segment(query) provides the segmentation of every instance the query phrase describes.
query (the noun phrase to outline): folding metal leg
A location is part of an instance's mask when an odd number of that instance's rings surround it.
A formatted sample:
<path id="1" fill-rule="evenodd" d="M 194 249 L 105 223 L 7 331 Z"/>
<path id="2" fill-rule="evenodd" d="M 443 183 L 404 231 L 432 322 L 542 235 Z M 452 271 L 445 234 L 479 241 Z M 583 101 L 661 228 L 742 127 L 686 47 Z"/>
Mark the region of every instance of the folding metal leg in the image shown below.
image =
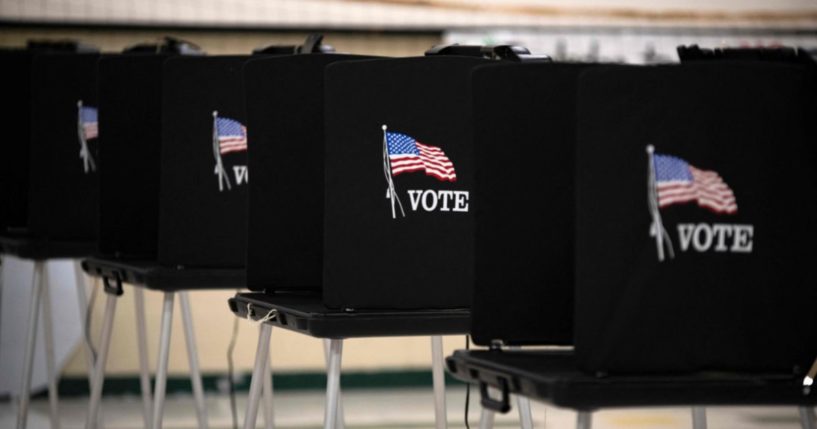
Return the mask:
<path id="1" fill-rule="evenodd" d="M 162 429 L 163 408 L 166 390 L 166 384 L 170 343 L 173 311 L 174 307 L 174 292 L 165 292 L 163 300 L 162 316 L 161 320 L 159 353 L 157 361 L 157 370 L 154 396 L 152 429 Z"/>
<path id="2" fill-rule="evenodd" d="M 93 352 L 90 345 L 87 340 L 89 336 L 86 323 L 88 312 L 88 300 L 86 290 L 86 282 L 81 265 L 81 262 L 78 260 L 74 262 L 74 268 L 78 300 L 81 322 L 81 329 L 83 336 L 83 350 L 88 373 L 89 387 L 92 383 L 94 366 L 94 361 Z"/>
<path id="3" fill-rule="evenodd" d="M 343 404 L 342 390 L 339 385 L 338 390 L 338 406 L 336 424 L 335 429 L 344 429 L 345 425 L 345 420 Z M 327 339 L 322 339 L 323 345 L 325 361 L 326 368 L 328 374 L 330 362 L 330 344 L 331 340 Z"/>
<path id="4" fill-rule="evenodd" d="M 520 425 L 522 429 L 533 429 L 533 421 L 530 402 L 529 398 L 520 395 L 516 395 L 516 399 L 517 405 L 520 421 Z M 521 346 L 513 346 L 509 349 L 521 349 Z"/>
<path id="5" fill-rule="evenodd" d="M 520 420 L 520 425 L 522 429 L 533 429 L 533 421 L 531 407 L 530 403 L 530 399 L 524 396 L 518 395 L 516 397 L 517 406 Z"/>
<path id="6" fill-rule="evenodd" d="M 2 306 L 3 286 L 3 281 L 4 261 L 1 253 L 0 256 L 0 332 L 2 332 Z"/>
<path id="7" fill-rule="evenodd" d="M 577 426 L 576 424 L 577 429 L 592 429 L 592 412 L 588 411 L 579 411 L 577 417 Z"/>
<path id="8" fill-rule="evenodd" d="M 256 353 L 256 358 L 248 394 L 247 407 L 245 414 L 244 429 L 255 429 L 259 401 L 262 393 L 263 378 L 269 369 L 269 349 L 272 326 L 267 324 L 260 324 L 259 337 Z"/>
<path id="9" fill-rule="evenodd" d="M 99 421 L 99 409 L 104 381 L 105 369 L 111 338 L 113 323 L 118 296 L 114 294 L 107 294 L 106 302 L 103 317 L 103 322 L 99 352 L 95 365 L 92 380 L 88 412 L 86 418 L 86 429 L 95 429 Z"/>
<path id="10" fill-rule="evenodd" d="M 335 429 L 338 416 L 338 408 L 340 392 L 340 380 L 342 353 L 343 340 L 339 339 L 330 339 L 329 362 L 327 374 L 327 388 L 324 427 L 326 429 Z"/>
<path id="11" fill-rule="evenodd" d="M 18 408 L 17 425 L 17 429 L 25 429 L 27 422 L 28 410 L 30 399 L 30 393 L 32 372 L 37 330 L 38 316 L 42 291 L 42 276 L 44 263 L 37 260 L 34 264 L 34 269 L 32 279 L 32 296 L 29 308 L 28 329 L 26 336 L 26 348 L 24 354 L 24 365 L 22 375 L 19 404 Z"/>
<path id="12" fill-rule="evenodd" d="M 432 371 L 433 387 L 435 403 L 435 421 L 436 429 L 446 429 L 447 424 L 445 388 L 445 383 L 443 363 L 443 348 L 441 336 L 431 336 L 432 358 Z"/>
<path id="13" fill-rule="evenodd" d="M 800 406 L 799 411 L 801 422 L 802 429 L 817 429 L 817 419 L 815 416 L 814 408 L 811 406 Z"/>
<path id="14" fill-rule="evenodd" d="M 706 407 L 696 406 L 692 408 L 692 417 L 693 429 L 707 429 Z"/>
<path id="15" fill-rule="evenodd" d="M 493 411 L 483 407 L 481 411 L 479 429 L 489 429 L 493 428 L 494 424 L 495 414 Z"/>
<path id="16" fill-rule="evenodd" d="M 193 328 L 192 315 L 189 300 L 189 294 L 186 292 L 180 292 L 180 303 L 182 314 L 182 318 L 188 355 L 192 388 L 196 407 L 199 429 L 207 429 L 207 422 L 206 407 L 203 386 L 198 362 L 197 349 Z"/>
<path id="17" fill-rule="evenodd" d="M 263 391 L 263 401 L 265 424 L 265 429 L 274 429 L 274 422 L 273 389 L 271 363 L 266 364 L 266 371 L 264 376 L 262 389 Z"/>
<path id="18" fill-rule="evenodd" d="M 43 266 L 41 278 L 42 288 L 42 305 L 41 312 L 43 320 L 48 386 L 49 408 L 49 416 L 52 429 L 60 429 L 59 412 L 58 381 L 59 376 L 55 360 L 55 343 L 53 331 L 53 321 L 50 286 L 47 266 Z"/>
<path id="19" fill-rule="evenodd" d="M 152 399 L 151 384 L 149 368 L 148 352 L 144 303 L 144 290 L 140 287 L 133 287 L 134 295 L 137 335 L 137 349 L 139 357 L 140 375 L 140 386 L 142 395 L 143 407 L 143 424 L 146 429 L 151 429 L 151 415 Z"/>

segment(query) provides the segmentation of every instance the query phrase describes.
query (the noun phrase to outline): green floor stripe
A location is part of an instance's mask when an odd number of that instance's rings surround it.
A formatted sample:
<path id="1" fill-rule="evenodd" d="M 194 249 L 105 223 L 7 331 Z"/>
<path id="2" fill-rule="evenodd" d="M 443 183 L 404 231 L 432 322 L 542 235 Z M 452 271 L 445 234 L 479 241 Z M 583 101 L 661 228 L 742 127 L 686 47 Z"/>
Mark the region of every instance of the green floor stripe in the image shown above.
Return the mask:
<path id="1" fill-rule="evenodd" d="M 428 387 L 432 386 L 431 372 L 427 370 L 402 370 L 397 371 L 357 372 L 352 371 L 341 373 L 341 384 L 343 389 L 362 389 Z M 274 388 L 279 391 L 294 390 L 325 390 L 326 376 L 324 372 L 297 372 L 293 373 L 273 373 Z M 117 395 L 140 394 L 140 384 L 138 375 L 118 376 L 105 376 L 104 395 Z M 59 383 L 59 392 L 61 396 L 87 396 L 89 392 L 87 377 L 75 376 L 63 376 Z M 203 374 L 203 383 L 206 391 L 227 393 L 228 385 L 227 374 Z M 170 376 L 167 381 L 167 394 L 191 393 L 191 386 L 189 378 L 185 376 Z M 251 373 L 241 373 L 236 378 L 235 386 L 237 391 L 246 392 L 249 388 Z M 446 374 L 446 384 L 451 385 L 462 385 L 463 383 Z"/>

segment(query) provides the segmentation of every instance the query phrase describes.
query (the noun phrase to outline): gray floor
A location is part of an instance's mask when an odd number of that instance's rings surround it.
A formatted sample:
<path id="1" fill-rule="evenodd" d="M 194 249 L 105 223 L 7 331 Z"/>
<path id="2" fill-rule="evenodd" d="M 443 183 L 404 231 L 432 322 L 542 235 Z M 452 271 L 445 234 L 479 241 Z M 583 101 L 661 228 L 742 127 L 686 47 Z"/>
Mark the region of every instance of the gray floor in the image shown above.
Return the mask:
<path id="1" fill-rule="evenodd" d="M 431 389 L 356 390 L 343 393 L 347 425 L 351 428 L 434 428 L 434 416 Z M 793 407 L 766 407 L 734 408 L 716 407 L 707 410 L 710 429 L 745 428 L 795 429 L 800 427 L 797 409 Z M 690 408 L 661 408 L 653 409 L 611 410 L 595 413 L 593 429 L 622 428 L 691 428 Z M 323 412 L 323 393 L 319 391 L 285 391 L 275 395 L 275 409 L 277 428 L 318 428 L 322 426 Z M 106 429 L 130 429 L 143 427 L 141 401 L 140 397 L 108 397 L 103 402 L 104 417 Z M 186 395 L 168 396 L 164 424 L 165 429 L 196 428 L 192 397 Z M 533 403 L 535 428 L 572 428 L 575 424 L 575 412 Z M 60 411 L 62 428 L 69 429 L 84 427 L 85 398 L 67 398 L 62 401 Z M 210 428 L 215 429 L 232 427 L 228 397 L 211 395 L 207 399 Z M 464 388 L 449 388 L 447 396 L 449 428 L 463 428 Z M 33 401 L 28 429 L 49 428 L 47 400 Z M 0 405 L 0 428 L 13 428 L 15 420 L 15 404 L 3 401 Z M 495 428 L 519 427 L 515 408 L 507 415 L 497 416 Z M 478 397 L 472 389 L 470 422 L 472 428 L 478 427 L 479 413 Z M 239 396 L 239 423 L 242 419 L 245 396 Z M 263 427 L 263 413 L 259 413 L 258 427 Z"/>

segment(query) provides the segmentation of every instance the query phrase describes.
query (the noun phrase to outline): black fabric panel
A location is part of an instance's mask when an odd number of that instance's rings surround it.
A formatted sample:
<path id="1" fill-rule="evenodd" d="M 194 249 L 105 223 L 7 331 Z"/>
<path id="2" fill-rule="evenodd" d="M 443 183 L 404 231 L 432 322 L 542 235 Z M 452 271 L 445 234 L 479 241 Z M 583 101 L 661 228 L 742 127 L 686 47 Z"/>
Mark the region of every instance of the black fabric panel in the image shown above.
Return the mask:
<path id="1" fill-rule="evenodd" d="M 100 207 L 100 251 L 106 255 L 111 255 L 155 259 L 157 250 L 159 207 L 159 190 L 162 106 L 162 66 L 168 55 L 125 55 L 105 58 L 99 61 L 99 123 Z"/>
<path id="2" fill-rule="evenodd" d="M 215 173 L 216 160 L 213 145 L 213 111 L 218 111 L 219 117 L 232 119 L 246 125 L 242 78 L 242 67 L 248 56 L 219 57 L 176 57 L 165 61 L 163 89 L 159 240 L 159 261 L 162 265 L 222 268 L 240 268 L 245 266 L 247 215 L 247 182 L 236 183 L 236 167 L 247 167 L 247 151 L 222 154 L 225 170 L 231 183 L 230 189 L 219 190 L 219 178 Z"/>
<path id="3" fill-rule="evenodd" d="M 581 78 L 579 92 L 576 341 L 576 356 L 583 370 L 653 372 L 703 370 L 806 371 L 817 354 L 817 319 L 813 245 L 817 236 L 812 222 L 817 214 L 814 120 L 816 116 L 814 74 L 793 66 L 715 63 L 654 67 L 612 67 L 587 71 Z M 678 156 L 699 169 L 716 171 L 734 193 L 738 208 L 737 214 L 718 214 L 690 203 L 660 208 L 663 223 L 673 243 L 675 258 L 659 262 L 655 238 L 650 235 L 651 216 L 647 198 L 648 159 L 645 147 L 652 143 L 657 153 Z M 684 251 L 677 225 L 753 225 L 752 252 L 734 252 L 734 232 L 708 242 L 705 228 L 696 233 L 700 252 L 692 244 Z"/>
<path id="4" fill-rule="evenodd" d="M 34 237 L 63 240 L 83 240 L 96 239 L 98 227 L 98 207 L 99 181 L 98 170 L 85 173 L 83 160 L 80 156 L 80 143 L 78 131 L 78 101 L 82 100 L 84 106 L 97 107 L 97 62 L 100 56 L 96 54 L 46 54 L 36 56 L 33 62 L 32 83 L 32 136 L 30 157 L 29 228 Z M 98 139 L 89 139 L 88 146 L 93 157 L 97 158 Z"/>
<path id="5" fill-rule="evenodd" d="M 323 249 L 324 149 L 323 79 L 325 66 L 335 61 L 368 58 L 354 55 L 296 55 L 276 58 L 262 58 L 249 61 L 244 68 L 244 76 L 249 138 L 253 145 L 249 158 L 249 167 L 252 173 L 249 191 L 249 217 L 247 265 L 247 285 L 252 290 L 320 289 L 322 282 Z"/>
<path id="6" fill-rule="evenodd" d="M 476 344 L 489 345 L 492 340 L 500 340 L 507 344 L 571 344 L 573 316 L 574 169 L 576 88 L 579 73 L 588 67 L 580 65 L 544 63 L 540 64 L 501 64 L 478 67 L 472 74 L 474 141 L 476 154 L 477 190 L 473 203 L 476 217 L 475 283 L 471 335 Z"/>
<path id="7" fill-rule="evenodd" d="M 22 50 L 4 49 L 0 51 L 0 62 L 3 70 L 2 93 L 5 100 L 2 104 L 2 115 L 4 138 L 1 145 L 3 155 L 0 159 L 0 233 L 8 228 L 19 229 L 26 226 L 28 202 L 29 166 L 31 107 L 30 103 L 32 54 Z"/>
<path id="8" fill-rule="evenodd" d="M 324 298 L 328 306 L 356 308 L 450 308 L 470 306 L 473 283 L 473 212 L 454 212 L 453 191 L 474 192 L 473 148 L 471 140 L 469 71 L 487 60 L 461 57 L 429 57 L 348 62 L 333 64 L 326 68 L 326 172 L 324 272 Z M 421 172 L 405 173 L 394 177 L 394 184 L 405 210 L 405 217 L 392 218 L 383 166 L 384 124 L 392 131 L 407 134 L 424 144 L 441 148 L 454 165 L 457 181 L 452 183 L 440 181 Z M 437 191 L 449 191 L 445 205 L 438 200 L 435 211 L 426 212 L 420 203 L 414 211 L 408 190 L 429 191 L 427 207 L 432 208 Z M 459 208 L 466 207 L 462 198 Z"/>

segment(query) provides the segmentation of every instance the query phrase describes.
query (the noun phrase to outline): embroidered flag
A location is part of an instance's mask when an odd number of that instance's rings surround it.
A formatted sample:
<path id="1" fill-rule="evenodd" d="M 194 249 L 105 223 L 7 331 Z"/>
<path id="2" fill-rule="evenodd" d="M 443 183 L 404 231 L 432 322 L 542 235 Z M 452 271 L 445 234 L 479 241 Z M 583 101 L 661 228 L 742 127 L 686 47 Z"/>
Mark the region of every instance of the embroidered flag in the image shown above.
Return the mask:
<path id="1" fill-rule="evenodd" d="M 441 181 L 456 182 L 456 176 L 453 164 L 441 149 L 437 147 L 420 143 L 410 136 L 401 133 L 391 132 L 386 132 L 387 146 L 392 176 L 404 173 L 419 171 L 424 171 L 426 175 L 432 176 Z"/>
<path id="2" fill-rule="evenodd" d="M 217 135 L 220 154 L 225 154 L 233 152 L 247 151 L 247 132 L 246 127 L 239 122 L 235 120 L 227 118 L 217 117 L 216 120 Z"/>
<path id="3" fill-rule="evenodd" d="M 658 206 L 663 207 L 690 202 L 696 202 L 700 207 L 705 208 L 717 213 L 732 214 L 737 213 L 738 206 L 732 190 L 723 180 L 717 172 L 698 169 L 679 157 L 654 153 L 655 181 Z"/>
<path id="4" fill-rule="evenodd" d="M 94 107 L 80 106 L 80 120 L 82 127 L 83 135 L 86 140 L 89 140 L 98 137 L 98 115 L 97 108 Z"/>

